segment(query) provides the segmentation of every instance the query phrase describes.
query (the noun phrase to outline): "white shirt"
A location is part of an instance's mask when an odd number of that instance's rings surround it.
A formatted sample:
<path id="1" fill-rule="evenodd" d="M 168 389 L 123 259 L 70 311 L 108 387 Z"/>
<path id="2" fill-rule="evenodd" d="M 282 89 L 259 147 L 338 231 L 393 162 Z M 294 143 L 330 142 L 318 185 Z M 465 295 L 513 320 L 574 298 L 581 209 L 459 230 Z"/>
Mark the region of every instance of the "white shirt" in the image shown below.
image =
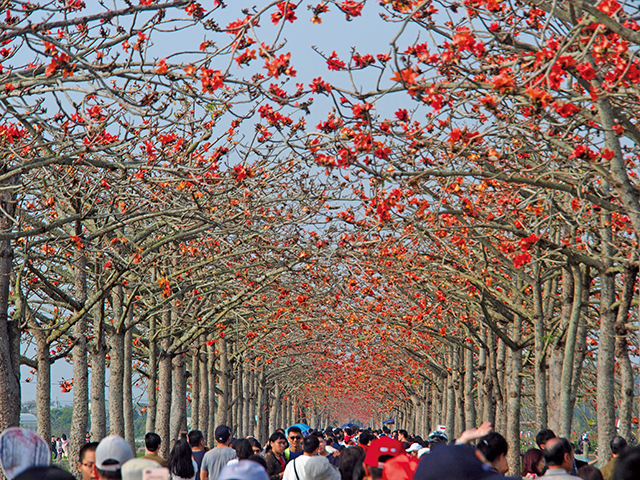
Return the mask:
<path id="1" fill-rule="evenodd" d="M 304 454 L 300 456 L 289 462 L 286 466 L 282 480 L 306 480 L 305 465 L 311 457 Z M 296 477 L 296 471 L 298 475 Z"/>

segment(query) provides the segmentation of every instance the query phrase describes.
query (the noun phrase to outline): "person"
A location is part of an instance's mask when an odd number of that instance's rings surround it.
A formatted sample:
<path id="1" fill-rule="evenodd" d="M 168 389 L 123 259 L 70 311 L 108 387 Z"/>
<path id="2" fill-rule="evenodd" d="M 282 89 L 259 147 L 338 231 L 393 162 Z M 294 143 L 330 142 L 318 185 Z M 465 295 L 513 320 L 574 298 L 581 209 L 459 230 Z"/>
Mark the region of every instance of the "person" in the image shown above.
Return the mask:
<path id="1" fill-rule="evenodd" d="M 252 449 L 254 455 L 261 455 L 262 451 L 262 446 L 258 440 L 254 437 L 250 437 L 246 438 L 248 439 L 251 445 Z"/>
<path id="2" fill-rule="evenodd" d="M 573 447 L 567 438 L 552 438 L 547 440 L 543 452 L 545 460 L 548 466 L 548 471 L 540 478 L 556 480 L 574 480 L 578 478 L 569 473 L 572 469 L 574 465 L 574 458 Z"/>
<path id="3" fill-rule="evenodd" d="M 555 433 L 552 430 L 548 429 L 544 429 L 540 431 L 539 431 L 536 436 L 536 442 L 539 448 L 543 451 L 545 447 L 546 442 L 551 439 L 556 437 Z"/>
<path id="4" fill-rule="evenodd" d="M 636 480 L 640 478 L 640 446 L 628 448 L 622 453 L 621 453 L 614 472 L 613 480 Z"/>
<path id="5" fill-rule="evenodd" d="M 124 463 L 121 469 L 122 480 L 142 480 L 144 470 L 158 468 L 162 468 L 159 463 L 144 457 L 139 458 L 134 458 Z"/>
<path id="6" fill-rule="evenodd" d="M 619 455 L 623 453 L 627 448 L 627 442 L 623 437 L 619 436 L 614 436 L 610 442 L 610 446 L 612 457 L 608 463 L 601 468 L 601 472 L 604 480 L 612 480 L 614 471 L 617 464 Z"/>
<path id="7" fill-rule="evenodd" d="M 15 480 L 75 480 L 75 477 L 68 472 L 57 466 L 49 466 L 47 467 L 35 467 L 28 469 L 13 479 Z"/>
<path id="8" fill-rule="evenodd" d="M 371 443 L 363 459 L 364 477 L 368 480 L 375 480 L 382 479 L 383 470 L 385 462 L 396 456 L 404 454 L 405 451 L 400 441 L 387 437 L 381 437 Z"/>
<path id="9" fill-rule="evenodd" d="M 61 445 L 62 451 L 62 457 L 66 459 L 68 459 L 68 440 L 67 436 L 63 432 L 62 437 Z"/>
<path id="10" fill-rule="evenodd" d="M 342 480 L 352 480 L 354 471 L 357 465 L 362 465 L 365 453 L 363 449 L 359 446 L 345 449 L 339 456 L 339 464 L 338 468 L 341 475 Z"/>
<path id="11" fill-rule="evenodd" d="M 200 475 L 200 480 L 217 480 L 223 468 L 227 465 L 229 461 L 237 457 L 236 451 L 229 447 L 231 440 L 231 428 L 225 425 L 219 425 L 215 430 L 214 435 L 217 443 L 216 447 L 210 450 L 204 455 L 201 466 Z"/>
<path id="12" fill-rule="evenodd" d="M 546 465 L 543 453 L 541 450 L 535 448 L 531 448 L 524 454 L 522 464 L 522 477 L 534 479 L 543 475 L 546 470 Z"/>
<path id="13" fill-rule="evenodd" d="M 267 465 L 266 470 L 270 480 L 280 480 L 284 473 L 286 462 L 284 457 L 284 453 L 287 443 L 284 433 L 277 431 L 270 436 L 268 444 L 267 451 L 264 457 Z"/>
<path id="14" fill-rule="evenodd" d="M 122 480 L 121 468 L 123 464 L 135 457 L 127 441 L 123 438 L 115 435 L 111 435 L 101 440 L 96 449 L 95 454 L 95 465 L 94 463 L 95 474 L 98 480 Z"/>
<path id="15" fill-rule="evenodd" d="M 51 451 L 53 455 L 53 461 L 56 461 L 58 457 L 58 454 L 56 446 L 56 438 L 57 437 L 53 436 L 51 438 Z"/>
<path id="16" fill-rule="evenodd" d="M 578 469 L 578 477 L 584 480 L 603 480 L 603 476 L 600 470 L 594 466 L 586 464 L 588 465 L 584 465 Z"/>
<path id="17" fill-rule="evenodd" d="M 31 431 L 23 428 L 13 427 L 5 430 L 0 436 L 0 465 L 7 479 L 12 480 L 26 470 L 36 467 L 49 467 L 51 460 L 51 454 L 49 446 L 46 441 Z"/>
<path id="18" fill-rule="evenodd" d="M 341 480 L 340 474 L 329 462 L 326 457 L 320 456 L 316 456 L 309 459 L 304 466 L 305 474 L 307 480 Z"/>
<path id="19" fill-rule="evenodd" d="M 159 456 L 158 453 L 161 443 L 161 439 L 159 435 L 153 432 L 148 432 L 145 436 L 145 450 L 146 448 L 145 458 L 147 458 L 157 462 L 163 467 L 167 467 L 167 460 Z"/>
<path id="20" fill-rule="evenodd" d="M 490 432 L 490 433 L 481 438 L 476 448 L 482 453 L 494 472 L 499 473 L 503 475 L 507 473 L 509 468 L 507 462 L 508 444 L 505 438 L 500 434 L 496 432 Z"/>
<path id="21" fill-rule="evenodd" d="M 267 464 L 263 456 L 254 454 L 250 456 L 248 460 L 251 461 L 255 462 L 261 465 L 265 470 L 265 472 L 267 468 Z"/>
<path id="22" fill-rule="evenodd" d="M 435 452 L 423 456 L 420 461 L 414 475 L 413 480 L 498 480 L 507 478 L 490 470 L 484 462 L 478 457 L 476 448 L 469 444 L 458 444 L 454 445 L 440 445 Z"/>
<path id="23" fill-rule="evenodd" d="M 83 445 L 79 452 L 79 456 L 77 464 L 77 467 L 82 476 L 82 480 L 96 480 L 95 469 L 94 471 L 95 459 L 95 451 L 98 445 L 98 442 L 90 442 Z"/>
<path id="24" fill-rule="evenodd" d="M 85 442 L 86 444 L 91 443 L 91 435 L 88 431 L 85 436 Z"/>
<path id="25" fill-rule="evenodd" d="M 303 438 L 301 429 L 297 426 L 293 426 L 289 428 L 287 436 L 290 445 L 285 451 L 284 455 L 287 462 L 292 460 L 303 454 L 303 449 L 302 442 Z"/>
<path id="26" fill-rule="evenodd" d="M 200 479 L 200 468 L 203 458 L 205 454 L 205 443 L 203 433 L 199 430 L 193 430 L 188 433 L 188 440 L 192 450 L 192 455 L 193 459 L 196 463 L 197 467 L 196 475 L 196 479 Z"/>
<path id="27" fill-rule="evenodd" d="M 438 430 L 433 432 L 428 436 L 427 440 L 430 451 L 434 450 L 434 448 L 437 448 L 448 443 L 448 437 L 445 432 L 439 431 Z"/>
<path id="28" fill-rule="evenodd" d="M 306 474 L 304 468 L 308 460 L 312 457 L 317 456 L 317 452 L 319 447 L 319 439 L 315 436 L 311 435 L 306 437 L 305 437 L 302 443 L 303 450 L 303 454 L 293 459 L 286 465 L 283 477 L 283 480 L 306 480 Z"/>
<path id="29" fill-rule="evenodd" d="M 242 460 L 235 464 L 225 466 L 220 473 L 217 480 L 267 480 L 268 478 L 266 471 L 260 464 L 249 460 Z"/>
<path id="30" fill-rule="evenodd" d="M 192 450 L 189 442 L 185 439 L 181 439 L 176 441 L 170 453 L 167 464 L 172 480 L 195 480 L 197 470 L 198 470 L 196 461 L 192 457 Z"/>
<path id="31" fill-rule="evenodd" d="M 237 463 L 240 460 L 247 460 L 253 453 L 253 449 L 249 440 L 244 438 L 234 440 L 232 447 L 236 452 L 237 458 L 231 460 L 227 463 L 229 464 Z"/>
<path id="32" fill-rule="evenodd" d="M 397 431 L 397 437 L 398 441 L 403 442 L 412 443 L 410 442 L 409 441 L 409 436 L 407 431 L 403 429 L 401 429 Z"/>
<path id="33" fill-rule="evenodd" d="M 365 430 L 360 435 L 358 441 L 359 446 L 363 449 L 365 453 L 369 447 L 370 443 L 375 440 L 375 436 L 371 433 Z"/>
<path id="34" fill-rule="evenodd" d="M 582 451 L 582 454 L 587 458 L 590 452 L 591 443 L 588 437 L 588 433 L 585 432 L 582 436 L 579 442 L 579 445 Z"/>

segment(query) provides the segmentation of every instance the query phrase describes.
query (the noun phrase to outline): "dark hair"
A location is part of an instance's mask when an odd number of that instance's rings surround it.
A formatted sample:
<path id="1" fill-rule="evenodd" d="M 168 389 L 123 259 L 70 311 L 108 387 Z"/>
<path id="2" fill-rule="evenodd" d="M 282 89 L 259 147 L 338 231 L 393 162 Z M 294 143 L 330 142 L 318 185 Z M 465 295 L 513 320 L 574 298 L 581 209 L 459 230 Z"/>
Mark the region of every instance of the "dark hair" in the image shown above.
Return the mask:
<path id="1" fill-rule="evenodd" d="M 147 450 L 153 452 L 157 451 L 161 443 L 161 439 L 159 435 L 153 432 L 148 432 L 145 436 L 145 446 Z"/>
<path id="2" fill-rule="evenodd" d="M 623 452 L 627 447 L 627 442 L 623 437 L 619 436 L 615 436 L 611 439 L 610 444 L 610 448 L 612 453 L 617 455 Z"/>
<path id="3" fill-rule="evenodd" d="M 87 443 L 82 446 L 79 452 L 79 463 L 83 463 L 86 452 L 91 451 L 95 451 L 97 447 L 99 442 L 89 442 L 91 443 Z"/>
<path id="4" fill-rule="evenodd" d="M 399 436 L 400 434 L 404 436 L 406 438 L 408 438 L 408 432 L 406 430 L 402 429 L 398 430 L 398 432 Z"/>
<path id="5" fill-rule="evenodd" d="M 191 447 L 199 447 L 204 438 L 203 433 L 199 430 L 193 430 L 188 433 L 188 440 Z"/>
<path id="6" fill-rule="evenodd" d="M 262 446 L 258 440 L 254 437 L 248 437 L 247 439 L 250 443 L 252 448 L 257 448 L 261 450 L 262 450 Z"/>
<path id="7" fill-rule="evenodd" d="M 75 477 L 68 472 L 56 466 L 40 466 L 38 467 L 33 467 L 28 469 L 16 476 L 14 480 L 75 480 Z"/>
<path id="8" fill-rule="evenodd" d="M 546 461 L 549 466 L 560 466 L 563 464 L 565 455 L 568 453 L 570 454 L 573 450 L 572 444 L 565 438 L 558 438 L 559 441 L 553 445 L 551 449 L 549 449 L 545 446 L 543 453 Z"/>
<path id="9" fill-rule="evenodd" d="M 365 431 L 363 431 L 359 436 L 359 443 L 362 445 L 369 445 L 370 442 L 375 439 L 374 435 L 372 433 Z"/>
<path id="10" fill-rule="evenodd" d="M 195 472 L 192 461 L 192 449 L 187 440 L 183 439 L 178 439 L 170 453 L 167 464 L 167 466 L 171 474 L 187 479 L 192 478 L 195 474 Z"/>
<path id="11" fill-rule="evenodd" d="M 66 434 L 63 433 L 62 436 L 62 440 L 67 440 L 67 438 Z"/>
<path id="12" fill-rule="evenodd" d="M 538 476 L 542 476 L 544 473 L 544 471 L 540 471 L 537 466 L 540 461 L 544 459 L 544 456 L 542 451 L 536 448 L 532 448 L 524 454 L 522 464 L 522 477 L 524 477 L 528 474 L 532 473 Z"/>
<path id="13" fill-rule="evenodd" d="M 300 428 L 296 426 L 293 426 L 288 429 L 287 435 L 291 433 L 292 432 L 298 433 L 302 435 L 302 431 Z"/>
<path id="14" fill-rule="evenodd" d="M 364 457 L 364 451 L 361 447 L 357 446 L 344 449 L 339 456 L 339 469 L 342 480 L 352 480 L 354 471 L 357 465 L 361 465 Z"/>
<path id="15" fill-rule="evenodd" d="M 265 451 L 268 452 L 272 450 L 271 444 L 269 443 L 273 442 L 277 442 L 279 440 L 284 440 L 286 441 L 287 439 L 284 433 L 280 430 L 276 430 L 270 437 L 268 441 L 266 446 Z"/>
<path id="16" fill-rule="evenodd" d="M 577 476 L 585 480 L 604 480 L 602 474 L 600 470 L 594 466 L 586 464 L 579 468 L 577 472 Z"/>
<path id="17" fill-rule="evenodd" d="M 245 460 L 249 458 L 253 454 L 253 450 L 251 444 L 248 439 L 244 438 L 240 438 L 235 440 L 233 447 L 237 454 L 238 460 Z M 184 478 L 190 478 L 189 476 Z"/>
<path id="18" fill-rule="evenodd" d="M 618 461 L 614 471 L 613 480 L 635 480 L 640 478 L 640 446 L 636 446 L 627 449 L 618 457 Z"/>
<path id="19" fill-rule="evenodd" d="M 507 454 L 509 446 L 505 438 L 500 434 L 496 432 L 490 432 L 490 433 L 481 438 L 476 448 L 486 457 L 487 461 L 492 462 L 498 458 L 502 454 Z"/>
<path id="20" fill-rule="evenodd" d="M 304 437 L 303 442 L 303 448 L 304 452 L 310 454 L 317 450 L 319 447 L 319 441 L 318 437 L 309 435 L 311 436 Z"/>
<path id="21" fill-rule="evenodd" d="M 253 454 L 246 460 L 252 461 L 259 464 L 264 467 L 266 471 L 267 469 L 267 465 L 266 461 L 262 456 L 257 454 Z"/>
<path id="22" fill-rule="evenodd" d="M 542 448 L 542 445 L 546 444 L 547 441 L 551 439 L 556 437 L 555 433 L 552 430 L 548 429 L 542 429 L 536 436 L 536 442 L 538 446 Z"/>
<path id="23" fill-rule="evenodd" d="M 96 468 L 99 477 L 103 478 L 107 480 L 121 480 L 122 478 L 121 471 L 120 469 L 113 471 L 107 470 L 103 470 Z"/>

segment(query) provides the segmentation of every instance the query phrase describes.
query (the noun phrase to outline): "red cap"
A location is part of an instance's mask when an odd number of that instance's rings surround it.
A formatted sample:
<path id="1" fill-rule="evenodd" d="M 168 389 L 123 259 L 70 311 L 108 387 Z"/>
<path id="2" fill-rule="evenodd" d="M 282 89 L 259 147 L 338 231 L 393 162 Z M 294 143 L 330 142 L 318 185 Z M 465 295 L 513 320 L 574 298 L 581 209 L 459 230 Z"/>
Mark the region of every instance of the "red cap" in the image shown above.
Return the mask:
<path id="1" fill-rule="evenodd" d="M 386 456 L 394 457 L 406 453 L 402 443 L 389 437 L 383 436 L 378 439 L 370 443 L 369 447 L 365 455 L 364 462 L 366 465 L 377 468 L 383 468 L 385 462 L 380 462 L 380 458 Z"/>
<path id="2" fill-rule="evenodd" d="M 414 457 L 410 457 L 406 455 L 401 455 L 387 461 L 384 465 L 382 480 L 413 480 L 415 472 L 419 463 L 419 459 Z"/>

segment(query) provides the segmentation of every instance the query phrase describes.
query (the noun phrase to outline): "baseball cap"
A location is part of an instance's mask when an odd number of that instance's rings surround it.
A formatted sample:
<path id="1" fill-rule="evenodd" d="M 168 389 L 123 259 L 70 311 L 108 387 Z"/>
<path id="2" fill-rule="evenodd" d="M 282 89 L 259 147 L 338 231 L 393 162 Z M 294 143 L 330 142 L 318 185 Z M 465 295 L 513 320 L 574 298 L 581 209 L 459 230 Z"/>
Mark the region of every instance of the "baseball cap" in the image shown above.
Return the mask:
<path id="1" fill-rule="evenodd" d="M 230 437 L 232 432 L 231 433 L 231 428 L 225 425 L 220 425 L 216 428 L 215 433 L 215 438 L 218 442 L 222 443 L 226 443 L 227 441 Z"/>
<path id="2" fill-rule="evenodd" d="M 408 449 L 406 449 L 407 454 L 415 451 L 419 451 L 422 447 L 419 443 L 412 443 Z"/>
<path id="3" fill-rule="evenodd" d="M 405 455 L 399 455 L 384 463 L 382 480 L 413 480 L 415 472 L 419 463 L 417 458 Z"/>
<path id="4" fill-rule="evenodd" d="M 142 480 L 143 472 L 145 469 L 161 468 L 161 465 L 157 462 L 148 458 L 132 458 L 124 463 L 121 468 L 122 480 Z"/>
<path id="5" fill-rule="evenodd" d="M 377 468 L 383 468 L 385 462 L 388 458 L 382 461 L 380 460 L 384 457 L 393 457 L 405 453 L 405 450 L 400 441 L 387 437 L 381 437 L 370 444 L 365 455 L 364 461 L 363 463 L 369 466 Z"/>
<path id="6" fill-rule="evenodd" d="M 414 475 L 414 480 L 495 480 L 509 478 L 501 475 L 490 470 L 490 466 L 480 460 L 474 446 L 468 445 L 442 445 L 436 451 L 422 457 Z"/>
<path id="7" fill-rule="evenodd" d="M 234 464 L 224 466 L 217 480 L 269 480 L 266 470 L 259 463 L 249 460 L 241 460 Z M 216 438 L 217 436 L 217 428 L 216 430 Z"/>
<path id="8" fill-rule="evenodd" d="M 120 470 L 123 464 L 134 457 L 131 447 L 125 439 L 116 435 L 111 435 L 103 439 L 98 445 L 95 452 L 96 460 L 95 465 L 97 469 L 105 471 L 116 471 Z"/>
<path id="9" fill-rule="evenodd" d="M 28 469 L 34 467 L 44 467 L 50 465 L 51 457 L 50 447 L 47 442 L 33 432 L 23 428 L 14 427 L 6 430 L 0 436 L 0 463 L 3 471 L 6 477 L 11 480 Z"/>

